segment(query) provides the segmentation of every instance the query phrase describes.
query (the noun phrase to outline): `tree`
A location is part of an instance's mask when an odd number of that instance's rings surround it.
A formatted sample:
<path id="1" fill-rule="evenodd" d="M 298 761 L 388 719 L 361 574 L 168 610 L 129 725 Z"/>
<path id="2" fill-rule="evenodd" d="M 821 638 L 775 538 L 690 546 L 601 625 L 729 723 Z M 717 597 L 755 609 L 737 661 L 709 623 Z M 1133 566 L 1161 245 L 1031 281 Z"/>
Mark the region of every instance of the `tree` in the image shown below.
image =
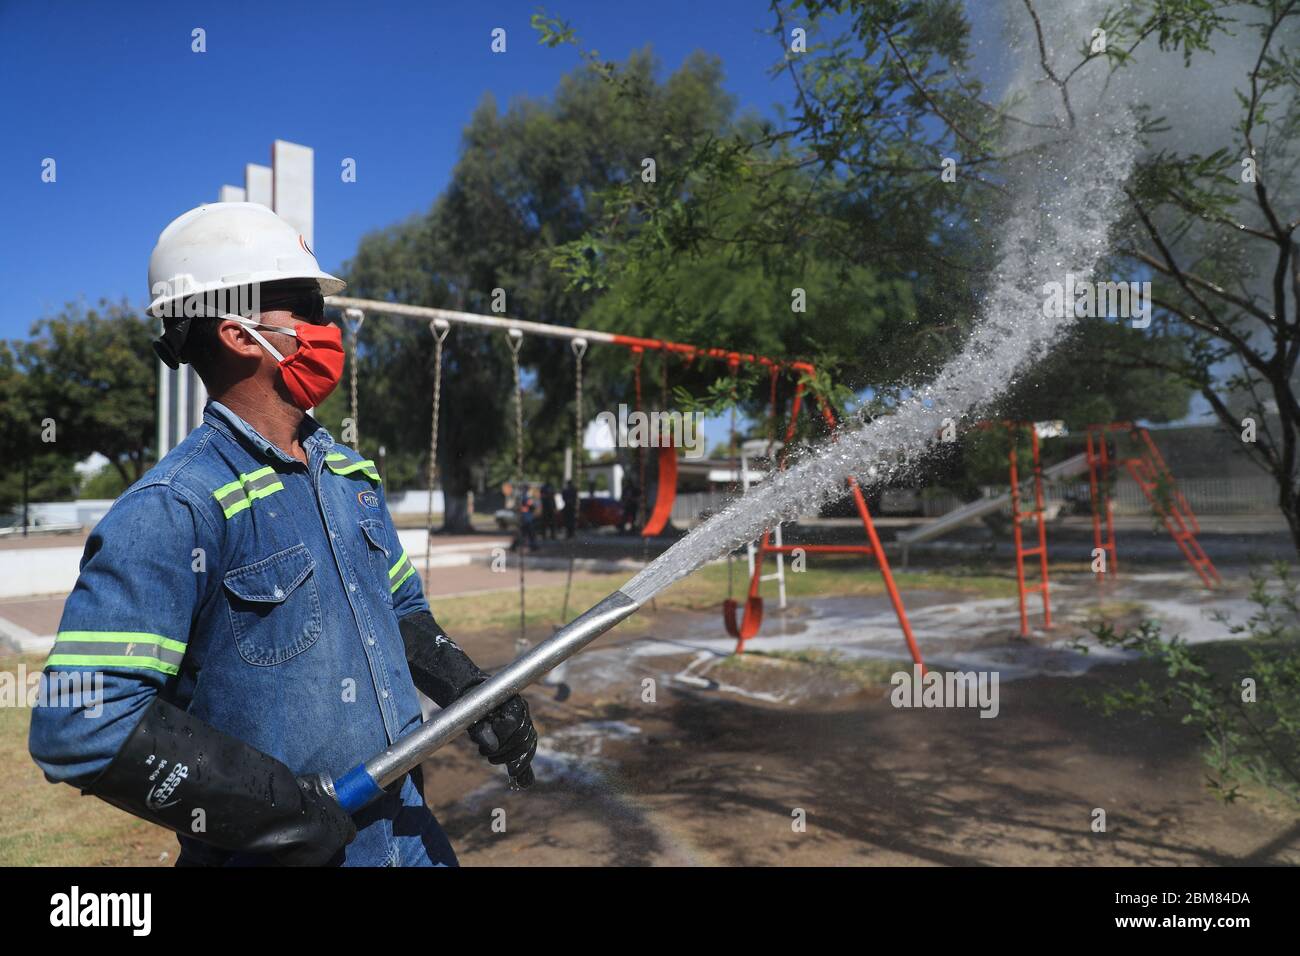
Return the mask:
<path id="1" fill-rule="evenodd" d="M 1296 368 L 1300 353 L 1300 253 L 1294 236 L 1300 222 L 1297 204 L 1296 147 L 1300 124 L 1300 61 L 1294 53 L 1300 30 L 1300 1 L 1252 0 L 1244 3 L 1139 3 L 1116 23 L 1144 36 L 1171 16 L 1199 24 L 1199 34 L 1162 40 L 1162 46 L 1185 51 L 1187 63 L 1209 51 L 1211 42 L 1241 30 L 1257 36 L 1253 60 L 1244 75 L 1225 78 L 1235 82 L 1241 111 L 1230 140 L 1207 152 L 1159 148 L 1142 165 L 1129 189 L 1133 225 L 1122 254 L 1154 274 L 1158 328 L 1187 344 L 1181 362 L 1139 357 L 1138 361 L 1179 378 L 1201 393 L 1220 422 L 1234 433 L 1254 436 L 1244 447 L 1277 483 L 1279 505 L 1300 553 L 1300 404 L 1296 396 Z M 1153 122 L 1149 138 L 1159 143 L 1163 128 Z"/>
<path id="2" fill-rule="evenodd" d="M 663 333 L 690 339 L 706 328 L 714 340 L 739 331 L 739 346 L 775 322 L 784 334 L 765 337 L 777 354 L 816 361 L 855 391 L 899 384 L 900 372 L 951 354 L 975 312 L 979 270 L 989 254 L 970 225 L 987 184 L 978 171 L 987 149 L 961 161 L 974 172 L 950 184 L 937 175 L 945 147 L 925 123 L 934 96 L 907 98 L 915 68 L 879 56 L 886 42 L 918 58 L 964 64 L 968 31 L 957 3 L 902 4 L 885 3 L 773 5 L 778 24 L 771 30 L 784 57 L 775 69 L 790 75 L 798 111 L 783 124 L 750 117 L 701 140 L 672 163 L 661 162 L 653 185 L 634 177 L 615 184 L 601 200 L 606 214 L 594 229 L 560 249 L 555 262 L 569 274 L 573 289 L 613 290 L 619 312 L 639 305 L 652 313 Z M 711 295 L 700 308 L 684 293 L 702 262 L 723 266 L 736 275 L 760 274 L 772 282 L 771 297 L 745 316 L 719 316 Z M 822 16 L 829 18 L 849 6 L 848 26 L 834 17 L 837 35 L 794 56 L 784 21 L 792 15 L 815 36 Z M 792 293 L 820 277 L 834 277 L 840 285 L 876 286 L 868 295 L 834 299 L 835 283 L 822 283 L 804 316 L 791 315 Z M 621 95 L 636 103 L 639 90 L 618 67 L 591 51 L 581 55 Z M 540 14 L 534 21 L 545 43 L 578 43 L 570 26 Z M 997 125 L 981 112 L 969 107 L 970 121 L 988 141 Z"/>
<path id="3" fill-rule="evenodd" d="M 1104 266 L 1113 278 L 1156 275 L 1156 319 L 1145 335 L 1120 334 L 1094 322 L 1010 393 L 1005 407 L 1060 417 L 1110 417 L 1129 404 L 1136 419 L 1159 420 L 1185 411 L 1188 388 L 1199 390 L 1225 424 L 1239 432 L 1239 396 L 1270 392 L 1254 417 L 1265 437 L 1252 449 L 1278 479 L 1280 503 L 1300 547 L 1300 503 L 1297 499 L 1297 406 L 1292 389 L 1300 344 L 1295 312 L 1300 283 L 1293 233 L 1300 221 L 1279 207 L 1279 195 L 1293 196 L 1297 61 L 1287 50 L 1300 0 L 1256 0 L 1240 6 L 1218 0 L 1149 0 L 1115 5 L 1060 54 L 1061 31 L 1079 27 L 1072 8 L 1025 0 L 1019 24 L 1044 88 L 1056 97 L 1052 118 L 1021 114 L 1019 98 L 991 101 L 971 67 L 969 26 L 960 0 L 775 0 L 771 33 L 782 54 L 774 70 L 790 78 L 794 108 L 787 122 L 744 129 L 705 141 L 651 190 L 626 182 L 603 199 L 608 214 L 599 227 L 562 250 L 559 259 L 579 286 L 644 290 L 664 261 L 677 264 L 672 283 L 692 258 L 731 255 L 765 265 L 786 261 L 799 273 L 811 262 L 868 266 L 882 279 L 906 278 L 915 290 L 916 325 L 899 339 L 920 374 L 959 347 L 988 277 L 989 253 L 979 240 L 1005 216 L 1017 173 L 1096 115 L 1110 86 L 1132 63 L 1178 53 L 1189 66 L 1241 24 L 1258 31 L 1258 51 L 1242 82 L 1238 143 L 1222 151 L 1182 154 L 1166 148 L 1169 129 L 1148 102 L 1135 104 L 1148 152 L 1128 188 L 1134 219 L 1115 231 L 1129 237 Z M 573 27 L 541 14 L 534 21 L 545 44 L 579 43 Z M 618 88 L 619 70 L 592 51 L 583 58 Z M 1273 262 L 1258 268 L 1246 247 L 1262 243 Z M 1232 212 L 1248 196 L 1257 208 L 1249 220 Z M 1052 371 L 1063 376 L 1074 395 L 1062 395 Z M 747 215 L 728 217 L 742 194 Z M 863 346 L 875 347 L 880 335 L 868 329 Z M 1229 360 L 1246 369 L 1240 375 L 1224 367 Z M 876 403 L 887 413 L 888 389 Z"/>
<path id="4" fill-rule="evenodd" d="M 101 302 L 97 310 L 71 303 L 60 313 L 34 323 L 29 341 L 14 343 L 15 367 L 23 374 L 22 399 L 26 412 L 22 434 L 29 457 L 38 451 L 53 452 L 75 463 L 97 452 L 105 456 L 127 485 L 142 476 L 155 438 L 156 368 L 150 343 L 154 333 L 150 324 L 126 303 Z"/>
<path id="5" fill-rule="evenodd" d="M 55 436 L 50 428 L 51 420 L 42 416 L 39 403 L 33 400 L 30 380 L 19 365 L 15 351 L 8 342 L 0 342 L 0 455 L 8 465 L 0 481 L 0 513 L 34 500 L 58 500 L 75 495 L 79 480 L 74 467 L 76 460 L 54 442 L 41 440 Z M 25 512 L 19 516 L 25 526 L 29 516 Z"/>
<path id="6" fill-rule="evenodd" d="M 28 455 L 30 424 L 23 389 L 25 382 L 12 348 L 7 342 L 0 341 L 0 459 L 12 463 L 24 463 Z M 0 483 L 0 511 L 6 511 L 22 499 L 22 480 L 20 476 L 15 488 L 14 469 L 6 470 L 10 479 Z"/>
<path id="7" fill-rule="evenodd" d="M 449 186 L 427 213 L 365 238 L 344 271 L 353 295 L 491 313 L 504 294 L 504 314 L 541 322 L 576 324 L 593 297 L 568 291 L 566 277 L 548 266 L 558 246 L 581 235 L 602 213 L 598 197 L 612 182 L 639 173 L 642 157 L 669 142 L 662 155 L 672 158 L 726 122 L 732 107 L 720 84 L 717 61 L 696 56 L 661 83 L 648 52 L 629 57 L 625 72 L 657 107 L 652 122 L 585 68 L 565 77 L 551 100 L 515 100 L 503 114 L 489 96 L 477 109 L 463 135 L 462 153 Z M 466 530 L 465 494 L 486 479 L 485 465 L 514 444 L 513 379 L 505 337 L 456 328 L 447 339 L 443 385 L 439 469 L 448 504 L 444 530 Z M 429 443 L 433 338 L 425 324 L 377 317 L 363 325 L 359 385 L 363 440 L 369 453 L 379 441 L 422 460 Z M 572 438 L 573 361 L 565 343 L 549 340 L 527 340 L 520 358 L 541 400 L 526 422 L 530 461 L 552 460 Z M 327 403 L 322 415 L 336 416 L 347 407 L 344 395 Z"/>

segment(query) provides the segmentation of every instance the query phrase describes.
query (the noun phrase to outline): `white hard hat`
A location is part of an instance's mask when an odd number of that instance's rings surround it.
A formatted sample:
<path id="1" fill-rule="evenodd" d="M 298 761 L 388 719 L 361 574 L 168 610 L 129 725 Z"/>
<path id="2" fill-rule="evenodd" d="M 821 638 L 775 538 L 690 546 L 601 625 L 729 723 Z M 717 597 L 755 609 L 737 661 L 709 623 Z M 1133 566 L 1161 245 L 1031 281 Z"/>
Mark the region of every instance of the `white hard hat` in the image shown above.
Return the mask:
<path id="1" fill-rule="evenodd" d="M 187 297 L 250 285 L 288 280 L 316 280 L 323 297 L 341 292 L 347 283 L 321 270 L 311 249 L 297 230 L 264 205 L 244 201 L 204 204 L 177 217 L 161 232 L 149 262 L 150 315 L 161 318 L 180 314 L 176 306 Z"/>

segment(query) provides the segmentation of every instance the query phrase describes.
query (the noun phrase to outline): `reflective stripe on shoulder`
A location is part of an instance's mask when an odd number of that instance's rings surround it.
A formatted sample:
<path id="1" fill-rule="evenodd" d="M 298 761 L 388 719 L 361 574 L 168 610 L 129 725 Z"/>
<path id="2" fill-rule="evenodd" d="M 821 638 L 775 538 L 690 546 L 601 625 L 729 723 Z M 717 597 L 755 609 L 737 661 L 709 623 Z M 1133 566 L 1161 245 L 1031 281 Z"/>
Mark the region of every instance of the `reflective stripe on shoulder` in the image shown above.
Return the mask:
<path id="1" fill-rule="evenodd" d="M 64 666 L 119 667 L 155 670 L 170 675 L 177 675 L 187 644 L 160 635 L 142 632 L 59 631 L 45 668 Z"/>
<path id="2" fill-rule="evenodd" d="M 415 571 L 404 548 L 401 556 L 389 571 L 389 578 L 391 582 L 390 593 L 394 593 Z"/>
<path id="3" fill-rule="evenodd" d="M 381 483 L 381 479 L 374 462 L 368 459 L 358 461 L 354 461 L 344 454 L 336 452 L 326 455 L 325 460 L 326 466 L 334 473 L 341 476 L 345 476 L 359 471 L 367 478 L 376 483 Z"/>
<path id="4" fill-rule="evenodd" d="M 250 507 L 253 501 L 284 489 L 280 476 L 271 465 L 250 473 L 241 474 L 239 478 L 215 490 L 213 494 L 227 519 Z"/>

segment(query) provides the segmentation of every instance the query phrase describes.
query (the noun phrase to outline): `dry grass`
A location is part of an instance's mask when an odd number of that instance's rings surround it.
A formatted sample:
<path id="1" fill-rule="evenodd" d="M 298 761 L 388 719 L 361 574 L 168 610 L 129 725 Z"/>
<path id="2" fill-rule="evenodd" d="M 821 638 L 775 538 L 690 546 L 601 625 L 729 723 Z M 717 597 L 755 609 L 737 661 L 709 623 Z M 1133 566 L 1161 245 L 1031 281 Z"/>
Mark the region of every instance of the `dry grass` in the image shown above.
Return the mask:
<path id="1" fill-rule="evenodd" d="M 0 779 L 0 866 L 63 865 L 147 865 L 174 861 L 177 844 L 172 833 L 127 815 L 97 799 L 84 797 L 73 787 L 49 784 L 29 755 L 27 742 L 32 710 L 26 706 L 0 707 L 0 765 L 8 769 Z M 15 676 L 21 661 L 29 674 L 38 674 L 43 665 L 42 655 L 0 657 L 0 670 Z M 159 860 L 163 853 L 169 854 L 166 861 Z"/>
<path id="2" fill-rule="evenodd" d="M 912 662 L 879 658 L 850 658 L 836 652 L 811 649 L 792 651 L 748 651 L 743 655 L 729 657 L 719 663 L 714 669 L 742 673 L 761 667 L 811 668 L 828 672 L 840 679 L 867 688 L 888 686 L 894 674 L 901 672 L 911 673 Z"/>
<path id="3" fill-rule="evenodd" d="M 818 556 L 818 566 L 799 573 L 786 572 L 787 593 L 790 598 L 876 596 L 885 594 L 884 583 L 874 564 L 831 556 Z M 452 634 L 465 634 L 497 629 L 513 629 L 518 627 L 518 595 L 511 590 L 479 595 L 434 599 L 434 611 L 440 623 Z M 950 570 L 938 572 L 911 571 L 895 572 L 895 582 L 905 596 L 910 591 L 925 590 L 951 592 L 972 598 L 1014 597 L 1017 589 L 1012 575 L 968 574 Z M 656 598 L 658 610 L 715 612 L 728 592 L 728 568 L 711 564 L 669 587 Z M 525 604 L 527 625 L 530 631 L 554 628 L 563 623 L 564 587 L 528 588 Z M 613 574 L 575 580 L 568 606 L 569 620 L 626 582 L 625 576 Z M 743 598 L 749 582 L 743 560 L 735 565 L 730 591 L 736 598 Z M 775 599 L 775 583 L 764 583 L 763 592 L 770 601 Z"/>

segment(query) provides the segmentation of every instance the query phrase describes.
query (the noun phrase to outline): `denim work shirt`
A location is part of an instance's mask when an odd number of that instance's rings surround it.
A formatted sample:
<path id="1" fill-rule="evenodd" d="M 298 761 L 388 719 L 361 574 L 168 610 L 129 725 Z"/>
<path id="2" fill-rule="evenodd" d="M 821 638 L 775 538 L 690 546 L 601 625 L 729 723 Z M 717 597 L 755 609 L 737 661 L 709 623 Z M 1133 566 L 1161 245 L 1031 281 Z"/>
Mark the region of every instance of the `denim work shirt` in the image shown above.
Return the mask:
<path id="1" fill-rule="evenodd" d="M 398 624 L 400 616 L 428 609 L 418 575 L 399 543 L 374 464 L 335 442 L 310 416 L 300 432 L 307 465 L 283 452 L 219 402 L 208 402 L 202 424 L 118 499 L 87 540 L 77 584 L 66 602 L 58 635 L 42 676 L 81 670 L 103 674 L 102 712 L 93 717 L 84 707 L 46 706 L 34 708 L 29 748 L 48 779 L 88 787 L 119 750 L 156 693 L 205 722 L 282 761 L 298 775 L 323 771 L 336 778 L 418 727 L 422 719 Z M 400 840 L 420 836 L 428 848 L 446 844 L 410 775 L 356 817 L 358 836 L 345 852 L 347 865 L 384 865 L 412 855 Z M 181 862 L 231 862 L 231 856 L 183 835 Z"/>

